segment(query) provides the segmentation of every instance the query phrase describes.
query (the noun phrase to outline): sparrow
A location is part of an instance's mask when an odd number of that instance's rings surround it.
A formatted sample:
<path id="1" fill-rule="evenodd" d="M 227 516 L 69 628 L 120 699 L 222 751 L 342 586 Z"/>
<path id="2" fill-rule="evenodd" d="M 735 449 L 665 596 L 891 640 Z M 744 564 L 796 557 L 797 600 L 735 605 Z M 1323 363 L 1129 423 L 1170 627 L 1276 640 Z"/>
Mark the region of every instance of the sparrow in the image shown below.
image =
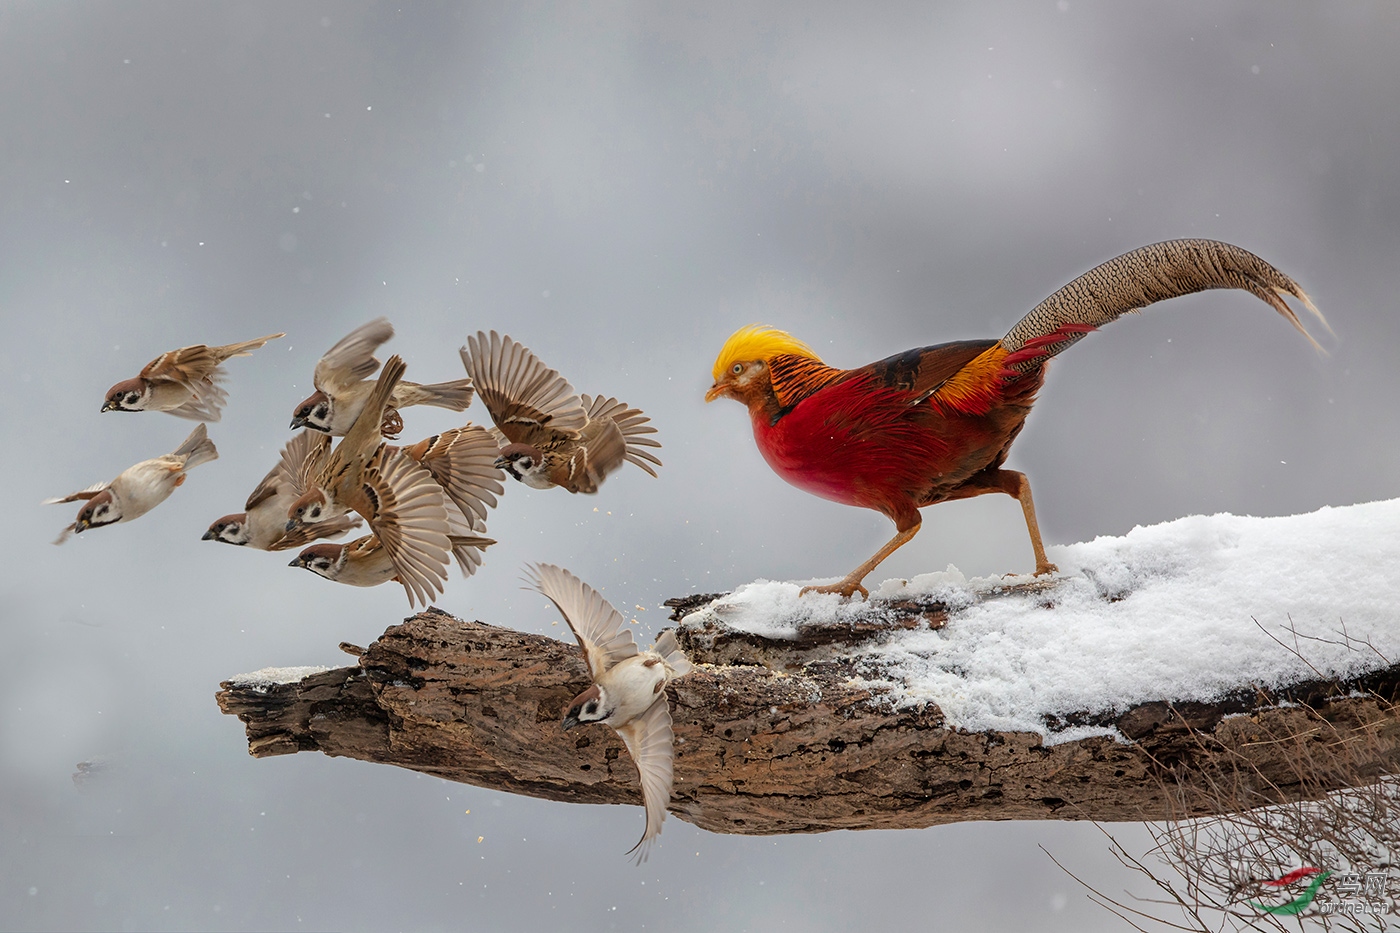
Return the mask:
<path id="1" fill-rule="evenodd" d="M 573 493 L 595 493 L 605 478 L 628 461 L 656 477 L 652 464 L 661 465 L 661 461 L 642 448 L 662 446 L 644 435 L 657 433 L 643 413 L 613 398 L 578 396 L 567 381 L 524 346 L 493 331 L 477 333 L 460 351 L 462 360 L 492 418 L 502 447 L 495 465 L 532 488 L 562 487 Z"/>
<path id="2" fill-rule="evenodd" d="M 464 577 L 470 577 L 481 564 L 484 548 L 497 542 L 484 536 L 486 508 L 498 504 L 494 494 L 502 493 L 501 473 L 491 465 L 498 448 L 488 432 L 472 423 L 431 437 L 402 450 L 403 454 L 424 466 L 443 490 L 448 518 L 448 541 Z M 305 568 L 332 581 L 367 587 L 398 579 L 397 571 L 376 536 L 369 535 L 343 545 L 313 545 L 303 550 L 288 566 Z M 317 524 L 299 526 L 314 529 Z"/>
<path id="3" fill-rule="evenodd" d="M 394 336 L 394 329 L 386 318 L 381 317 L 356 329 L 334 345 L 318 362 L 314 371 L 313 382 L 317 391 L 296 406 L 291 424 L 292 429 L 306 427 L 335 436 L 344 436 L 355 422 L 374 386 L 369 380 L 380 366 L 373 354 L 377 347 Z M 472 400 L 473 390 L 470 378 L 432 385 L 400 382 L 391 396 L 382 427 L 383 436 L 394 437 L 402 430 L 402 422 L 397 410 L 412 405 L 428 405 L 455 411 L 465 410 Z"/>
<path id="4" fill-rule="evenodd" d="M 66 496 L 43 500 L 45 505 L 86 500 L 74 523 L 67 526 L 53 544 L 62 544 L 72 534 L 80 533 L 90 528 L 134 520 L 160 504 L 185 480 L 187 470 L 218 458 L 214 443 L 208 439 L 205 425 L 200 423 L 174 452 L 133 465 L 109 482 L 96 484 Z"/>
<path id="5" fill-rule="evenodd" d="M 201 421 L 218 422 L 228 394 L 217 384 L 227 376 L 222 363 L 231 357 L 247 356 L 270 340 L 284 337 L 283 332 L 244 342 L 216 347 L 193 345 L 164 353 L 146 365 L 136 377 L 117 383 L 109 389 L 101 411 L 164 411 L 176 416 Z"/>
<path id="6" fill-rule="evenodd" d="M 672 722 L 664 687 L 672 680 L 690 672 L 693 667 L 679 647 L 673 630 L 664 630 L 651 650 L 640 653 L 622 616 L 600 593 L 565 569 L 544 563 L 527 568 L 527 582 L 553 603 L 576 636 L 594 683 L 571 701 L 562 723 L 565 731 L 581 723 L 598 722 L 611 726 L 622 738 L 639 772 L 646 813 L 646 827 L 634 849 L 639 863 L 646 858 L 650 843 L 661 831 L 671 793 L 674 756 Z"/>
<path id="7" fill-rule="evenodd" d="M 428 470 L 397 448 L 384 444 L 380 432 L 383 412 L 406 367 L 398 355 L 389 358 L 354 424 L 321 464 L 304 494 L 288 507 L 286 529 L 290 533 L 302 525 L 328 522 L 352 510 L 360 514 L 380 541 L 408 595 L 411 606 L 417 599 L 425 605 L 442 590 L 451 546 L 448 537 L 449 526 L 444 492 Z"/>
<path id="8" fill-rule="evenodd" d="M 377 536 L 370 534 L 345 544 L 313 544 L 305 548 L 288 566 L 304 568 L 331 581 L 361 587 L 371 587 L 399 579 L 397 571 Z M 463 526 L 454 524 L 454 530 L 449 531 L 448 537 L 452 550 L 464 577 L 470 577 L 480 566 L 484 549 L 497 542 L 493 539 L 476 534 L 468 522 Z M 458 521 L 463 521 L 461 513 L 453 507 L 449 509 Z"/>
<path id="9" fill-rule="evenodd" d="M 247 499 L 244 512 L 225 515 L 211 524 L 202 539 L 272 551 L 302 547 L 319 538 L 335 538 L 360 525 L 359 519 L 352 515 L 345 515 L 323 522 L 301 525 L 289 532 L 286 528 L 288 507 L 306 492 L 311 478 L 319 471 L 330 451 L 331 441 L 329 436 L 307 430 L 300 433 L 285 445 L 278 463 L 260 482 Z"/>

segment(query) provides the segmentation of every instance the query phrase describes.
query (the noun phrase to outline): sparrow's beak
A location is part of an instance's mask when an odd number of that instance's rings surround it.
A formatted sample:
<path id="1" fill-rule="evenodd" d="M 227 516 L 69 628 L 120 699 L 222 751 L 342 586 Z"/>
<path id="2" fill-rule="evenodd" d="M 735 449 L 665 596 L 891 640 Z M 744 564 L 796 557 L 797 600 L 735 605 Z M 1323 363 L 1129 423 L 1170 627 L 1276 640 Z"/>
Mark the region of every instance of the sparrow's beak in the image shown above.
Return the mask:
<path id="1" fill-rule="evenodd" d="M 105 401 L 100 411 L 105 413 L 113 410 L 117 410 L 117 407 L 110 399 Z"/>
<path id="2" fill-rule="evenodd" d="M 708 403 L 718 398 L 722 397 L 725 393 L 725 387 L 717 383 L 706 392 L 705 401 Z"/>
<path id="3" fill-rule="evenodd" d="M 302 428 L 306 426 L 306 419 L 302 417 L 297 416 L 292 419 L 289 427 L 294 430 Z"/>
<path id="4" fill-rule="evenodd" d="M 562 723 L 564 731 L 566 731 L 580 724 L 580 720 L 575 716 L 569 715 L 564 718 Z"/>
<path id="5" fill-rule="evenodd" d="M 72 533 L 77 534 L 82 532 L 91 526 L 91 523 L 85 519 L 78 519 L 74 524 Z"/>
<path id="6" fill-rule="evenodd" d="M 201 540 L 211 540 L 215 538 L 216 534 L 215 530 L 212 527 L 204 533 Z"/>
<path id="7" fill-rule="evenodd" d="M 297 528 L 299 523 L 297 519 L 289 519 L 284 528 L 285 533 L 293 531 Z"/>
<path id="8" fill-rule="evenodd" d="M 497 469 L 505 469 L 509 462 L 507 458 L 503 456 L 499 456 L 493 463 L 493 466 Z"/>
<path id="9" fill-rule="evenodd" d="M 302 567 L 300 555 L 298 557 L 289 562 L 287 566 L 292 567 Z"/>

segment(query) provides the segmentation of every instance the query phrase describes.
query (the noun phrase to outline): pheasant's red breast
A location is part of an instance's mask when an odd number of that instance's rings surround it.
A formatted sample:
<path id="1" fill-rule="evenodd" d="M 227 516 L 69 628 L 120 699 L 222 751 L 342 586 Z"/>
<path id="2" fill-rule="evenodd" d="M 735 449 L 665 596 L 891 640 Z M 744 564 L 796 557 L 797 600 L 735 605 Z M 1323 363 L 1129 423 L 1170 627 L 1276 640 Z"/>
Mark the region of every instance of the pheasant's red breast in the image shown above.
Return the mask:
<path id="1" fill-rule="evenodd" d="M 806 367 L 806 385 L 794 382 L 782 360 L 770 361 L 776 398 L 782 406 L 776 414 L 758 407 L 750 409 L 756 442 L 766 461 L 784 480 L 808 492 L 838 502 L 875 509 L 893 517 L 939 500 L 973 474 L 1000 462 L 1023 421 L 1040 381 L 1039 374 L 1006 380 L 1002 360 L 1007 353 L 992 341 L 924 347 L 851 371 Z"/>

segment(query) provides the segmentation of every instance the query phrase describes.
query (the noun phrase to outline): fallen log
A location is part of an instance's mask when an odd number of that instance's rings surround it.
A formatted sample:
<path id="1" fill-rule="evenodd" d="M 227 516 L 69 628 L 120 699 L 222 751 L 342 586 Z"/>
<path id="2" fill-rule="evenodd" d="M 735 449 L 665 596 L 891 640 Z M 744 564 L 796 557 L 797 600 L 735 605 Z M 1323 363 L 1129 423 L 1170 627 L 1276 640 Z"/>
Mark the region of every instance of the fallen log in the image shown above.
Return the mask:
<path id="1" fill-rule="evenodd" d="M 899 705 L 857 669 L 862 646 L 876 643 L 893 628 L 939 627 L 950 611 L 939 603 L 907 601 L 881 604 L 870 622 L 807 626 L 794 638 L 770 638 L 731 629 L 713 615 L 697 613 L 677 631 L 697 670 L 668 687 L 677 742 L 672 815 L 714 832 L 758 834 L 919 827 L 964 820 L 1031 819 L 1155 820 L 1181 815 L 1178 785 L 1196 775 L 1232 773 L 1254 802 L 1299 800 L 1400 770 L 1400 664 L 1351 680 L 1322 678 L 1268 690 L 1246 684 L 1228 697 L 1207 702 L 1152 701 L 1115 714 L 1067 711 L 1048 727 L 1096 725 L 1114 733 L 1051 743 L 1039 732 L 973 732 L 949 727 L 936 704 Z M 559 723 L 568 702 L 590 682 L 577 645 L 428 610 L 391 627 L 367 649 L 342 645 L 358 662 L 336 669 L 273 669 L 224 681 L 216 698 L 224 711 L 244 721 L 250 753 L 258 757 L 313 751 L 394 765 L 473 785 L 559 801 L 641 805 L 636 771 L 616 732 L 595 724 L 564 732 Z M 1231 805 L 1230 801 L 1197 794 L 1192 805 L 1199 816 Z M 679 614 L 707 605 L 712 596 L 672 601 Z"/>

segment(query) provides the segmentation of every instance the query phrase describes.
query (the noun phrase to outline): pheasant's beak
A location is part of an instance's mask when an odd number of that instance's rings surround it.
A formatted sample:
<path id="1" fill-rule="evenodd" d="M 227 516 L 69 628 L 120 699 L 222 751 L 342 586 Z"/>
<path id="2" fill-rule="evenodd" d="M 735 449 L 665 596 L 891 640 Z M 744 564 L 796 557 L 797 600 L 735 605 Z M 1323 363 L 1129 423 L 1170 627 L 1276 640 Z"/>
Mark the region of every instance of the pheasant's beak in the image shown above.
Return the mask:
<path id="1" fill-rule="evenodd" d="M 706 392 L 705 401 L 708 403 L 726 394 L 727 386 L 717 383 Z"/>

